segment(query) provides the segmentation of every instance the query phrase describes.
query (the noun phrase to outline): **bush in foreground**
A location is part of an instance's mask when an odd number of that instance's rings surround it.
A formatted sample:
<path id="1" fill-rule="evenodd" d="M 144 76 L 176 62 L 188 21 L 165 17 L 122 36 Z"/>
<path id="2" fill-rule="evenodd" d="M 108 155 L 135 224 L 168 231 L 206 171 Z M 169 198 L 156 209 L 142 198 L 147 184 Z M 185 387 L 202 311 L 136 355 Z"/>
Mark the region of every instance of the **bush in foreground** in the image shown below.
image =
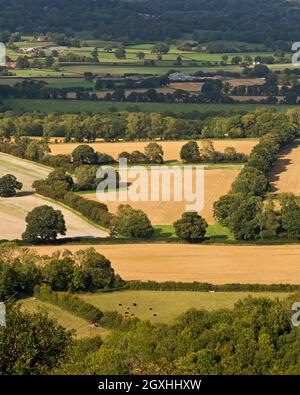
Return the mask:
<path id="1" fill-rule="evenodd" d="M 29 375 L 44 374 L 51 369 L 57 367 L 66 359 L 71 341 L 71 333 L 68 332 L 45 314 L 40 313 L 30 314 L 22 312 L 18 307 L 9 307 L 7 313 L 7 327 L 0 327 L 0 375 Z"/>

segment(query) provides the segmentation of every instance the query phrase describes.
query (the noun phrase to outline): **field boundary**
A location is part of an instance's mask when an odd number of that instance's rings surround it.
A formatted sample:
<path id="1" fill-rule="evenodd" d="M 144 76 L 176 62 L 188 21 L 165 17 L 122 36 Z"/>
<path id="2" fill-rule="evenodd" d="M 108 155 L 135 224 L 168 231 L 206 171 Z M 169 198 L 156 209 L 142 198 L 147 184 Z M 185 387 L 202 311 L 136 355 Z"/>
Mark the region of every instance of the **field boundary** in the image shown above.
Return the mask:
<path id="1" fill-rule="evenodd" d="M 109 229 L 103 227 L 90 220 L 77 211 L 61 202 L 57 200 L 52 199 L 43 195 L 42 195 L 35 193 L 34 196 L 36 196 L 46 201 L 48 201 L 51 203 L 56 204 L 62 207 L 76 215 L 81 219 L 87 223 L 91 225 L 100 230 L 105 231 L 109 233 Z"/>

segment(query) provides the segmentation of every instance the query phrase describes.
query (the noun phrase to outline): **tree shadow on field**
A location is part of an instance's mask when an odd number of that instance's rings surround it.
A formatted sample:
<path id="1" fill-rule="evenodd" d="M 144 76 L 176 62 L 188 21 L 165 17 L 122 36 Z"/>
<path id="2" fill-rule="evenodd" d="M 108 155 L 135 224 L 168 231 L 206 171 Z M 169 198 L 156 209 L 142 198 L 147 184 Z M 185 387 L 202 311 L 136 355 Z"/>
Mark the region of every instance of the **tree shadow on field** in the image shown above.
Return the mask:
<path id="1" fill-rule="evenodd" d="M 19 191 L 21 192 L 17 192 L 15 196 L 16 197 L 23 197 L 32 195 L 35 193 L 32 191 Z"/>
<path id="2" fill-rule="evenodd" d="M 273 193 L 278 191 L 278 189 L 275 184 L 279 179 L 280 174 L 286 171 L 288 167 L 291 163 L 291 159 L 287 158 L 287 157 L 291 152 L 294 149 L 299 147 L 300 146 L 300 142 L 298 141 L 297 141 L 290 144 L 286 147 L 281 150 L 277 160 L 271 171 L 270 171 L 268 176 L 270 184 L 271 184 L 271 192 Z"/>

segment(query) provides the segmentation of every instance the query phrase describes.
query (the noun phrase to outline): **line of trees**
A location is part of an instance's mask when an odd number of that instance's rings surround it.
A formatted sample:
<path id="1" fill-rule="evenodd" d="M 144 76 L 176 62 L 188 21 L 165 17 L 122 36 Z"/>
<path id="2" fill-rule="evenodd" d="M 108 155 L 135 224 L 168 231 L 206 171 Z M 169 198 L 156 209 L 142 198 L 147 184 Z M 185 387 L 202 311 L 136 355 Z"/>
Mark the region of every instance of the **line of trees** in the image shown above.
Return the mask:
<path id="1" fill-rule="evenodd" d="M 128 140 L 151 140 L 157 138 L 174 140 L 188 138 L 192 136 L 196 138 L 201 136 L 202 121 L 186 120 L 169 116 L 164 116 L 158 113 L 144 113 L 138 112 L 118 113 L 96 114 L 93 115 L 85 113 L 77 114 L 56 114 L 26 113 L 19 115 L 12 112 L 7 112 L 0 115 L 0 137 L 7 139 L 13 136 L 42 136 L 46 138 L 55 137 L 64 137 L 65 142 L 75 141 L 78 142 L 93 142 L 97 137 L 106 141 L 114 141 L 119 139 Z"/>
<path id="2" fill-rule="evenodd" d="M 268 179 L 268 174 L 276 160 L 279 152 L 282 147 L 292 142 L 296 136 L 295 128 L 288 130 L 282 130 L 268 133 L 261 138 L 259 143 L 252 151 L 248 159 L 248 162 L 232 185 L 230 192 L 226 195 L 220 198 L 214 205 L 214 214 L 219 223 L 229 228 L 232 232 L 237 240 L 277 239 L 299 239 L 300 235 L 300 207 L 295 197 L 291 195 L 283 196 L 279 201 L 280 208 L 276 207 L 272 196 L 265 199 L 266 195 L 270 190 L 270 185 Z"/>
<path id="3" fill-rule="evenodd" d="M 0 296 L 1 300 L 5 300 L 15 294 L 19 296 L 26 295 L 32 295 L 35 286 L 45 284 L 53 291 L 94 291 L 104 289 L 111 289 L 123 287 L 125 283 L 114 271 L 109 260 L 92 248 L 81 250 L 73 254 L 67 250 L 61 253 L 57 252 L 51 256 L 40 256 L 32 250 L 26 249 L 19 249 L 11 245 L 7 246 L 3 245 L 0 251 Z"/>
<path id="4" fill-rule="evenodd" d="M 260 137 L 271 130 L 290 129 L 294 126 L 299 127 L 300 123 L 298 119 L 299 110 L 294 109 L 283 112 L 278 112 L 274 109 L 262 108 L 255 111 L 231 116 L 212 116 L 203 120 L 197 120 L 177 118 L 156 113 L 131 112 L 125 113 L 95 114 L 53 114 L 27 113 L 19 115 L 9 112 L 0 115 L 0 136 L 5 143 L 14 136 L 43 136 L 46 141 L 51 137 L 63 137 L 66 142 L 94 142 L 97 137 L 106 141 L 115 141 L 120 139 L 129 141 L 140 140 L 152 140 L 156 139 L 167 140 L 172 140 L 212 138 L 227 138 Z M 7 144 L 1 144 L 0 138 L 0 149 L 4 152 L 9 149 L 18 153 L 16 156 L 25 155 L 24 148 L 10 146 L 6 147 Z"/>
<path id="5" fill-rule="evenodd" d="M 88 200 L 73 192 L 74 188 L 74 183 L 72 177 L 64 171 L 66 170 L 58 169 L 49 174 L 49 176 L 44 180 L 38 180 L 33 183 L 33 187 L 38 194 L 57 200 L 63 203 L 82 214 L 84 216 L 97 224 L 106 228 L 110 228 L 113 215 L 108 210 L 107 206 L 104 204 L 96 201 Z"/>

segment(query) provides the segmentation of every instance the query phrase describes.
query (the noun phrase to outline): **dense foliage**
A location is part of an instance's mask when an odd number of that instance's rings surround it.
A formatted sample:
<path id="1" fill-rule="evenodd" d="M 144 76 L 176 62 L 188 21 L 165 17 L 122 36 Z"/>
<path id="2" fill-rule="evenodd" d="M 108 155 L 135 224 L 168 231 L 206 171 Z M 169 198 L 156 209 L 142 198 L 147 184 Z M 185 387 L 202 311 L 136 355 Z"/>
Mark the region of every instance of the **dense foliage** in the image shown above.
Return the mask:
<path id="1" fill-rule="evenodd" d="M 13 247 L 5 246 L 0 251 L 0 300 L 4 300 L 9 297 L 15 294 L 20 295 L 31 295 L 35 286 L 45 283 L 54 291 L 93 291 L 101 289 L 109 289 L 121 287 L 125 284 L 123 281 L 114 271 L 109 260 L 97 252 L 92 248 L 85 250 L 79 251 L 75 254 L 66 251 L 61 254 L 57 252 L 51 256 L 45 256 L 41 257 L 32 251 L 25 249 L 19 250 Z"/>
<path id="2" fill-rule="evenodd" d="M 291 194 L 279 196 L 278 202 L 279 209 L 275 204 L 275 197 L 271 196 L 264 200 L 268 191 L 270 190 L 270 186 L 267 176 L 277 158 L 280 148 L 292 142 L 296 138 L 298 126 L 287 122 L 279 125 L 261 138 L 259 144 L 254 147 L 248 159 L 248 162 L 232 185 L 230 192 L 226 195 L 220 198 L 214 205 L 214 210 L 215 216 L 221 224 L 229 227 L 236 239 L 241 240 L 270 239 L 276 238 L 283 239 L 299 239 L 300 235 L 300 207 L 296 198 Z"/>
<path id="3" fill-rule="evenodd" d="M 71 343 L 71 333 L 67 331 L 44 313 L 37 313 L 31 314 L 23 312 L 17 307 L 13 307 L 9 306 L 7 310 L 7 327 L 0 327 L 0 375 L 30 375 L 45 374 L 50 370 L 59 366 L 62 362 L 66 361 Z"/>
<path id="4" fill-rule="evenodd" d="M 17 190 L 21 190 L 23 185 L 18 181 L 17 180 L 15 176 L 10 174 L 7 174 L 0 178 L 0 197 L 11 197 L 16 195 L 17 194 Z"/>
<path id="5" fill-rule="evenodd" d="M 268 44 L 276 48 L 282 46 L 281 41 L 294 41 L 300 34 L 298 26 L 300 15 L 300 10 L 297 2 L 287 2 L 283 0 L 265 0 L 257 13 L 257 2 L 253 0 L 213 0 L 209 2 L 202 0 L 135 0 L 87 0 L 83 2 L 79 0 L 54 0 L 50 2 L 46 0 L 15 0 L 9 3 L 0 0 L 1 15 L 0 24 L 4 33 L 2 39 L 9 39 L 5 31 L 21 31 L 28 34 L 37 33 L 57 32 L 61 34 L 52 34 L 52 39 L 62 45 L 70 44 L 63 33 L 70 34 L 74 32 L 89 31 L 97 38 L 110 39 L 153 41 L 163 40 L 167 37 L 175 40 L 187 33 L 194 33 L 195 38 L 200 41 L 211 40 L 235 40 Z"/>
<path id="6" fill-rule="evenodd" d="M 38 194 L 57 200 L 77 211 L 90 220 L 101 226 L 108 228 L 110 227 L 113 216 L 108 210 L 107 206 L 104 204 L 96 201 L 88 200 L 81 196 L 80 196 L 73 192 L 73 187 L 74 185 L 72 177 L 68 175 L 63 169 L 58 169 L 49 174 L 49 176 L 44 180 L 38 180 L 33 183 L 33 187 Z M 78 180 L 77 188 L 85 190 L 95 186 L 96 181 L 95 174 L 95 168 L 93 167 L 89 169 L 89 173 L 92 169 L 92 176 L 82 176 L 81 171 L 86 172 L 79 167 L 76 174 L 80 176 Z"/>

